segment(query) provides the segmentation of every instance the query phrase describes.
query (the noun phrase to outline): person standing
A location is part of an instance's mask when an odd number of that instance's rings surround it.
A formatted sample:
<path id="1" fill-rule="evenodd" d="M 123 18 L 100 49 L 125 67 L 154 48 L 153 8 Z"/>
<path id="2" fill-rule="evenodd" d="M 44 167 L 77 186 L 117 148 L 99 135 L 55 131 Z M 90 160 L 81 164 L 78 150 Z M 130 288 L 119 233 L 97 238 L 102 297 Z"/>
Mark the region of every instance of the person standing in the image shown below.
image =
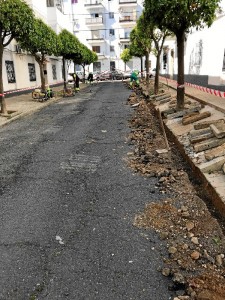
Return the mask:
<path id="1" fill-rule="evenodd" d="M 75 92 L 79 92 L 80 90 L 79 86 L 80 80 L 79 75 L 78 77 L 77 73 L 75 73 Z"/>

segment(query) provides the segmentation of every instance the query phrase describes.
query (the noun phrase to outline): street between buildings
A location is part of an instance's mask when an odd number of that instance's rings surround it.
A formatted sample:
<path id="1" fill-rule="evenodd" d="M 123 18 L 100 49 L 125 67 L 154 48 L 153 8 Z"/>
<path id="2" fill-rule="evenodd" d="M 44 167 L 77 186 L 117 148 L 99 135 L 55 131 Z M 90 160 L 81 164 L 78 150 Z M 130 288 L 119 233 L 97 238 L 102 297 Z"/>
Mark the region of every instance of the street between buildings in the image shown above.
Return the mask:
<path id="1" fill-rule="evenodd" d="M 168 289 L 169 279 L 157 271 L 162 268 L 163 256 L 167 255 L 166 242 L 160 239 L 153 230 L 140 229 L 133 225 L 136 214 L 144 210 L 145 204 L 163 197 L 160 192 L 150 193 L 158 180 L 154 177 L 146 178 L 132 171 L 127 164 L 127 153 L 134 149 L 128 141 L 129 128 L 128 121 L 134 111 L 126 102 L 131 92 L 120 82 L 105 82 L 94 86 L 91 93 L 87 88 L 74 97 L 65 98 L 31 115 L 18 119 L 4 127 L 0 128 L 0 180 L 1 213 L 0 237 L 1 241 L 0 250 L 0 299 L 19 300 L 32 299 L 109 300 L 143 299 L 162 300 L 173 299 L 173 293 Z"/>

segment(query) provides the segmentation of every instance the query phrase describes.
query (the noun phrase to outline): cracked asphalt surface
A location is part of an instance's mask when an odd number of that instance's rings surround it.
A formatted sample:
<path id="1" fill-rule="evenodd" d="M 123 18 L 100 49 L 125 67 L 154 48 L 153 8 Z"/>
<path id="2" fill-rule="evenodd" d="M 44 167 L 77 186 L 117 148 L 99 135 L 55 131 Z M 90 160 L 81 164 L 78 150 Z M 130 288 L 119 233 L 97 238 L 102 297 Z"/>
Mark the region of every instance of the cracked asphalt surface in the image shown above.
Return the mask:
<path id="1" fill-rule="evenodd" d="M 157 271 L 162 265 L 162 258 L 165 254 L 165 247 L 154 232 L 149 230 L 140 230 L 132 225 L 136 214 L 143 210 L 146 203 L 161 198 L 161 194 L 151 194 L 150 191 L 155 184 L 155 178 L 147 179 L 133 172 L 126 165 L 127 153 L 134 147 L 125 142 L 129 132 L 128 121 L 132 113 L 132 108 L 125 104 L 130 92 L 121 82 L 105 82 L 94 86 L 91 93 L 86 88 L 73 98 L 65 98 L 31 115 L 15 121 L 0 129 L 0 243 L 0 300 L 62 299 L 77 300 L 121 300 L 131 299 L 138 300 L 163 300 L 172 299 L 172 294 L 168 289 L 169 279 L 162 276 L 161 272 Z"/>

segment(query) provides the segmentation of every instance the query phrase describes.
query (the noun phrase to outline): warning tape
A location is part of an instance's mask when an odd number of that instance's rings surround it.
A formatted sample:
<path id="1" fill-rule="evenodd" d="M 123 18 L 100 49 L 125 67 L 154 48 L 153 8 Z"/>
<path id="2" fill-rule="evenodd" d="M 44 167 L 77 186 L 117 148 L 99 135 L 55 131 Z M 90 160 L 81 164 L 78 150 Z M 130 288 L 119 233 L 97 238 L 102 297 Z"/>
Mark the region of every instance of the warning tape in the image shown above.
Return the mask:
<path id="1" fill-rule="evenodd" d="M 32 86 L 34 87 L 30 87 L 14 90 L 5 92 L 2 94 L 0 94 L 0 96 L 2 96 L 15 93 L 23 91 L 30 91 L 28 90 L 32 91 L 34 89 L 42 87 L 40 86 Z M 64 83 L 61 81 L 54 83 L 54 85 L 57 84 Z M 47 84 L 46 86 L 48 86 Z"/>
<path id="2" fill-rule="evenodd" d="M 192 87 L 204 92 L 214 95 L 218 97 L 225 98 L 225 92 L 209 88 L 208 88 L 194 84 L 186 82 L 183 84 L 186 85 L 190 87 Z M 178 85 L 178 83 L 174 80 L 163 77 L 161 77 L 161 78 L 171 82 L 176 83 L 177 87 L 180 88 L 185 86 L 182 85 Z"/>

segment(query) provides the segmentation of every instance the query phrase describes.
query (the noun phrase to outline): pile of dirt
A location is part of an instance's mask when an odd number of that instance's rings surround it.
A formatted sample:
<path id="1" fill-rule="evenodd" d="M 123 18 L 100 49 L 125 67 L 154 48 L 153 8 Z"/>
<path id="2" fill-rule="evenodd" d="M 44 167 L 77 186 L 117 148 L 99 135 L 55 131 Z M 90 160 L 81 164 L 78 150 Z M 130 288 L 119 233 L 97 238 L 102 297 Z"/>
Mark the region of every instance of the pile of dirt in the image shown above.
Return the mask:
<path id="1" fill-rule="evenodd" d="M 134 147 L 134 152 L 129 154 L 128 161 L 129 166 L 136 172 L 140 173 L 144 176 L 157 178 L 157 182 L 150 192 L 155 193 L 156 189 L 164 196 L 156 202 L 147 203 L 145 208 L 142 214 L 137 215 L 134 221 L 134 225 L 140 228 L 150 228 L 155 230 L 159 235 L 161 239 L 166 241 L 168 256 L 164 258 L 164 266 L 161 271 L 163 275 L 171 277 L 171 284 L 170 288 L 176 291 L 177 295 L 176 299 L 219 300 L 225 299 L 225 241 L 223 232 L 219 224 L 210 212 L 203 199 L 199 197 L 194 185 L 189 179 L 188 175 L 189 171 L 185 162 L 179 153 L 174 143 L 170 141 L 170 150 L 166 149 L 166 142 L 162 132 L 158 116 L 153 105 L 142 97 L 136 93 L 132 93 L 127 101 L 134 109 L 134 113 L 129 123 L 131 130 L 129 137 L 129 141 Z M 202 187 L 202 195 L 204 195 L 204 187 Z"/>

